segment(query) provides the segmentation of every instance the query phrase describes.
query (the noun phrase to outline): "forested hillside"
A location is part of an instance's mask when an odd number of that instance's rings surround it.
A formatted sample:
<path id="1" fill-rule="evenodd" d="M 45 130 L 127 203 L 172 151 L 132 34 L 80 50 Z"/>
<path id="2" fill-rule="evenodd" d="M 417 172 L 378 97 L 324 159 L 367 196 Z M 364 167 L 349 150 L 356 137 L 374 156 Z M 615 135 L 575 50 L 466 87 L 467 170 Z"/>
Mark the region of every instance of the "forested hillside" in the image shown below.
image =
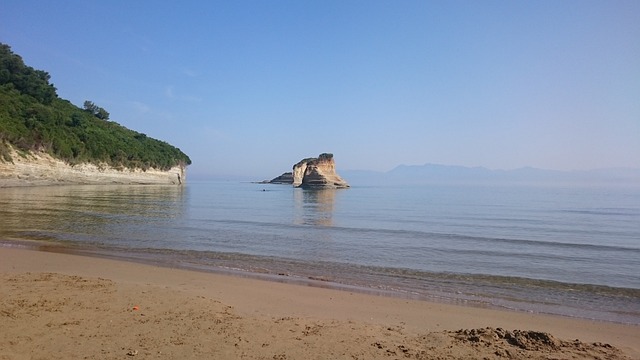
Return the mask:
<path id="1" fill-rule="evenodd" d="M 9 144 L 21 152 L 44 151 L 71 164 L 89 162 L 97 164 L 105 163 L 115 167 L 122 167 L 146 169 L 151 167 L 165 170 L 177 165 L 188 165 L 192 163 L 187 155 L 177 148 L 165 142 L 148 137 L 144 134 L 130 130 L 108 119 L 109 115 L 105 110 L 88 101 L 80 108 L 63 99 L 59 98 L 47 72 L 25 65 L 21 57 L 13 52 L 8 45 L 0 43 L 0 161 L 11 161 Z"/>

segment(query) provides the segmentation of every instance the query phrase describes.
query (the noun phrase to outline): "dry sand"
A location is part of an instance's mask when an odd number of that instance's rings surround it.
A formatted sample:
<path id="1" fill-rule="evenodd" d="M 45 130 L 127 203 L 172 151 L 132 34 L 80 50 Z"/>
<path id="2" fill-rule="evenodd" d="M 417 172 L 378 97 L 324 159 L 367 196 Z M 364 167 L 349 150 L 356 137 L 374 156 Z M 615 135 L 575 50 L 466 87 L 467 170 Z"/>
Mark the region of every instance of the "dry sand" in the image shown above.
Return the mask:
<path id="1" fill-rule="evenodd" d="M 640 359 L 640 327 L 556 317 L 424 302 L 200 272 L 172 269 L 105 259 L 4 247 L 0 247 L 0 359 L 296 359 Z"/>

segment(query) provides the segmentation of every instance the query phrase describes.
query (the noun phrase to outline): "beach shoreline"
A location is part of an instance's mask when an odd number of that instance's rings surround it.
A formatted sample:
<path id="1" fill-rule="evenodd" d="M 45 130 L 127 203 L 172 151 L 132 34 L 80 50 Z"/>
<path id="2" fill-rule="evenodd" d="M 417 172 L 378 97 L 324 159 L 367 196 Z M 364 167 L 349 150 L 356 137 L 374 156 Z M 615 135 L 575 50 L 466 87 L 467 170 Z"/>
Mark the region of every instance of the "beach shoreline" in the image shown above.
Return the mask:
<path id="1" fill-rule="evenodd" d="M 581 344 L 608 344 L 620 350 L 630 358 L 640 358 L 640 327 L 636 326 L 553 316 L 488 309 L 391 297 L 222 274 L 161 267 L 112 259 L 7 247 L 0 247 L 0 273 L 2 277 L 2 298 L 6 309 L 0 316 L 24 322 L 29 326 L 0 330 L 0 348 L 6 349 L 0 358 L 37 358 L 33 351 L 26 357 L 19 353 L 26 348 L 20 338 L 33 338 L 38 330 L 38 319 L 53 314 L 71 318 L 82 313 L 82 317 L 71 321 L 77 329 L 87 322 L 85 330 L 76 329 L 78 338 L 105 338 L 103 347 L 118 341 L 120 333 L 117 329 L 104 333 L 88 326 L 103 319 L 111 311 L 125 317 L 139 314 L 130 310 L 136 307 L 149 310 L 163 306 L 173 310 L 185 306 L 186 314 L 163 321 L 162 327 L 178 332 L 187 328 L 224 323 L 231 331 L 215 332 L 224 338 L 237 335 L 249 339 L 269 335 L 273 342 L 228 344 L 228 354 L 217 354 L 224 357 L 237 357 L 241 354 L 254 358 L 304 358 L 307 350 L 319 354 L 315 358 L 360 354 L 360 359 L 384 353 L 383 349 L 406 354 L 399 346 L 419 354 L 418 350 L 448 356 L 459 356 L 478 343 L 465 344 L 454 331 L 486 328 L 542 332 L 567 341 L 580 340 Z M 46 302 L 47 296 L 69 298 L 75 293 L 80 307 L 105 288 L 130 300 L 130 304 L 104 304 L 106 311 L 70 313 L 63 303 L 56 312 L 34 307 L 27 317 L 16 304 Z M 97 286 L 94 290 L 78 292 L 78 288 L 61 286 L 39 292 L 28 284 L 43 278 L 53 278 L 53 283 L 71 279 L 81 279 Z M 153 354 L 152 348 L 144 345 L 154 341 L 161 343 L 167 338 L 161 329 L 146 329 L 142 341 L 140 333 L 134 334 L 127 351 Z M 191 349 L 183 354 L 187 357 L 210 338 L 205 332 L 181 345 L 166 344 L 166 352 L 179 347 Z M 328 345 L 327 351 L 335 351 L 339 348 L 329 346 L 337 341 L 336 337 L 354 341 L 339 354 L 331 352 L 317 353 L 323 344 Z M 210 322 L 199 323 L 198 316 L 200 305 L 210 310 L 211 302 L 218 308 Z M 48 340 L 40 339 L 42 351 L 49 351 L 60 340 L 55 337 Z M 431 345 L 414 343 L 422 336 L 428 337 L 438 335 Z M 450 338 L 454 347 L 432 345 Z M 192 357 L 205 355 L 208 348 L 202 348 L 200 352 L 194 352 Z M 115 357 L 122 349 L 103 350 Z M 61 335 L 70 331 L 69 326 L 60 326 Z M 312 329 L 317 330 L 312 342 L 307 338 Z M 494 353 L 509 349 L 487 347 Z M 91 348 L 80 350 L 90 354 L 99 350 Z M 289 336 L 300 329 L 302 336 Z M 52 319 L 43 326 L 52 328 Z M 62 352 L 60 357 L 77 354 Z M 454 355 L 451 348 L 463 353 Z M 396 343 L 383 345 L 382 340 Z M 592 350 L 605 351 L 606 346 Z M 99 282 L 109 282 L 102 288 Z M 455 335 L 445 336 L 446 331 Z M 9 284 L 15 291 L 8 290 Z"/>
<path id="2" fill-rule="evenodd" d="M 543 288 L 540 283 L 535 284 L 537 299 L 527 298 L 519 287 L 512 285 L 524 279 L 501 279 L 502 283 L 494 279 L 488 280 L 483 276 L 469 277 L 469 275 L 438 274 L 420 279 L 422 287 L 420 289 L 412 288 L 405 282 L 401 284 L 389 282 L 403 279 L 377 278 L 367 278 L 368 283 L 359 282 L 352 276 L 338 275 L 331 269 L 317 267 L 317 264 L 309 264 L 305 267 L 298 263 L 293 265 L 291 260 L 239 254 L 211 253 L 204 255 L 199 252 L 171 251 L 155 249 L 128 249 L 85 246 L 46 240 L 8 238 L 0 243 L 0 247 L 19 248 L 47 252 L 92 257 L 137 263 L 153 266 L 247 278 L 265 281 L 346 291 L 371 295 L 423 301 L 437 303 L 524 313 L 531 313 L 639 326 L 640 323 L 632 322 L 629 314 L 610 312 L 602 314 L 586 309 L 574 308 L 567 311 L 568 307 L 556 298 L 552 301 L 544 291 L 555 291 L 562 285 L 567 297 L 585 287 L 594 292 L 592 285 L 568 284 L 553 284 L 554 288 Z M 507 290 L 510 294 L 486 292 L 484 288 Z M 344 273 L 355 270 L 359 277 L 363 275 L 358 268 L 343 268 Z M 565 312 L 558 311 L 558 305 L 564 305 Z M 616 304 L 618 309 L 625 309 L 624 304 Z M 539 299 L 546 296 L 546 303 Z M 610 291 L 606 287 L 598 291 Z"/>

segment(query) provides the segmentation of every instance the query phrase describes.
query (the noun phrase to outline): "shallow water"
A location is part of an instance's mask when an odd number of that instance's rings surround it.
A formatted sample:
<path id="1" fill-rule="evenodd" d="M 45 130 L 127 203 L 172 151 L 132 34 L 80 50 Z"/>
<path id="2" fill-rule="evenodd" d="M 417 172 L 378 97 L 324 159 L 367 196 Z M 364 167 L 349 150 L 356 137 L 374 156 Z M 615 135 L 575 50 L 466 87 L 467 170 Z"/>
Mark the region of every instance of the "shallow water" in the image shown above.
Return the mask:
<path id="1" fill-rule="evenodd" d="M 33 239 L 93 253 L 205 270 L 228 269 L 243 273 L 262 274 L 282 279 L 306 281 L 313 278 L 317 285 L 352 287 L 415 298 L 489 306 L 635 324 L 640 324 L 640 190 L 631 188 L 536 186 L 355 186 L 347 190 L 309 191 L 286 186 L 230 182 L 193 182 L 185 186 L 72 186 L 0 189 L 0 240 Z"/>

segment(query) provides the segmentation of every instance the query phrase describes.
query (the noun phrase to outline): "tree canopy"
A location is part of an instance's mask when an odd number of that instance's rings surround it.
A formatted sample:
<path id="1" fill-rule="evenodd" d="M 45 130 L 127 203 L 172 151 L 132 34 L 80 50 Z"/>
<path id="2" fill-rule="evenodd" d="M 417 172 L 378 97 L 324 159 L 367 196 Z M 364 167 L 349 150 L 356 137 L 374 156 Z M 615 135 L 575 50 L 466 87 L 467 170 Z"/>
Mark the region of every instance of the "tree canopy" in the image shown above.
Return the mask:
<path id="1" fill-rule="evenodd" d="M 86 111 L 98 118 L 102 120 L 108 120 L 109 118 L 109 114 L 105 109 L 98 106 L 92 102 L 88 100 L 84 102 L 83 106 L 85 110 Z"/>
<path id="2" fill-rule="evenodd" d="M 144 134 L 127 129 L 115 122 L 109 121 L 109 113 L 88 100 L 82 109 L 59 97 L 53 84 L 49 83 L 50 75 L 44 71 L 34 69 L 24 64 L 21 57 L 13 53 L 8 45 L 0 43 L 0 161 L 11 161 L 8 144 L 22 151 L 44 151 L 71 164 L 86 162 L 97 163 L 106 163 L 115 167 L 168 169 L 174 166 L 191 164 L 190 158 L 179 149 L 165 142 L 148 137 Z"/>
<path id="3" fill-rule="evenodd" d="M 0 85 L 10 84 L 21 93 L 31 96 L 41 103 L 47 105 L 57 98 L 56 88 L 51 84 L 49 84 L 50 76 L 47 72 L 34 69 L 25 65 L 21 57 L 13 53 L 8 45 L 0 43 Z"/>

